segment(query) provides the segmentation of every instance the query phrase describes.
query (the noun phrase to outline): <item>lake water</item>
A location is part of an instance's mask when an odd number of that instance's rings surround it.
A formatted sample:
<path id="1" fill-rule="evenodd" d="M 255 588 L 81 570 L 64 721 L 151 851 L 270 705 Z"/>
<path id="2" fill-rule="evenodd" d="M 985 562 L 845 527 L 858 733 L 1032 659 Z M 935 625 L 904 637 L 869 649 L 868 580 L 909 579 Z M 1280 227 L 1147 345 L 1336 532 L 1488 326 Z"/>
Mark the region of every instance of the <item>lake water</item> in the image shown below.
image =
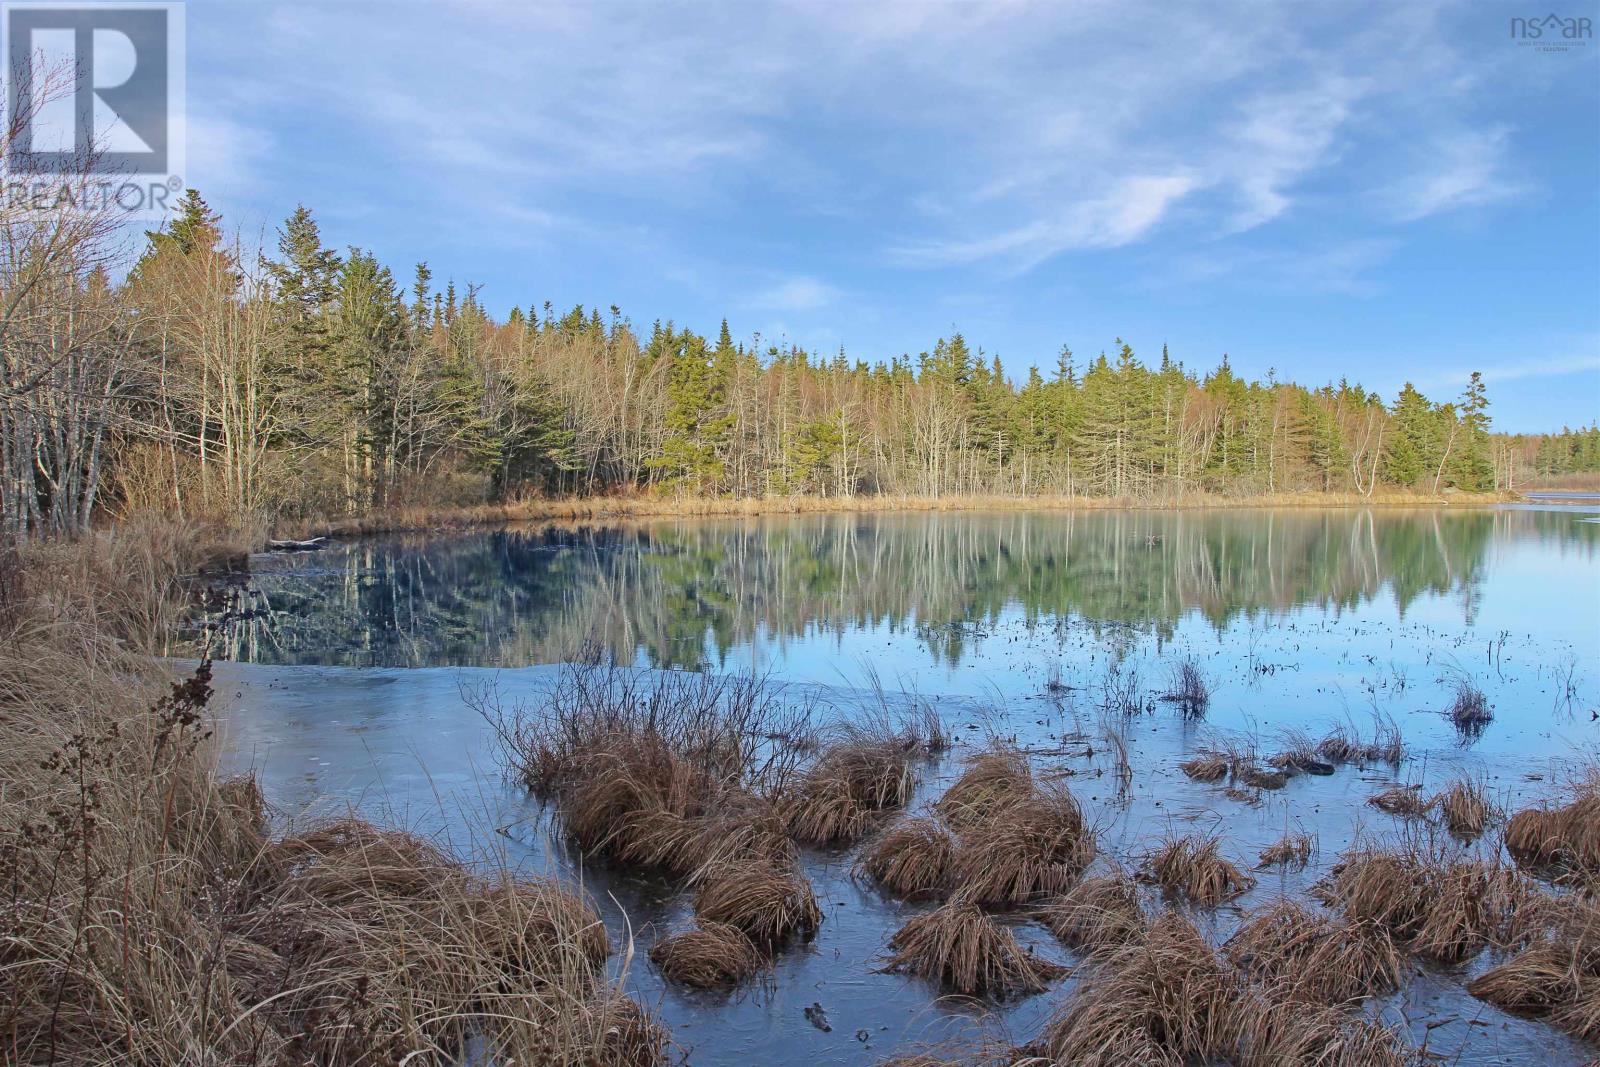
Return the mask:
<path id="1" fill-rule="evenodd" d="M 1002 1005 L 949 1001 L 914 979 L 873 973 L 888 935 L 915 910 L 851 879 L 849 853 L 807 853 L 806 868 L 827 916 L 816 942 L 781 955 L 769 983 L 728 998 L 666 988 L 642 957 L 653 938 L 688 922 L 690 901 L 671 887 L 584 864 L 551 834 L 549 814 L 506 780 L 489 729 L 468 698 L 537 704 L 563 663 L 606 659 L 654 670 L 756 671 L 826 713 L 848 714 L 887 692 L 915 691 L 966 743 L 926 770 L 917 802 L 934 797 L 959 770 L 960 756 L 992 733 L 1016 739 L 1069 779 L 1109 854 L 1128 861 L 1169 831 L 1221 830 L 1229 856 L 1247 862 L 1290 827 L 1317 834 L 1321 851 L 1307 871 L 1265 875 L 1252 894 L 1198 919 L 1220 941 L 1248 907 L 1309 887 L 1354 840 L 1403 832 L 1363 801 L 1390 780 L 1433 787 L 1464 770 L 1484 775 L 1501 802 L 1515 807 L 1549 795 L 1572 764 L 1599 744 L 1600 503 L 1582 500 L 1491 509 L 1040 512 L 835 515 L 502 530 L 359 541 L 312 553 L 258 557 L 236 621 L 218 643 L 219 675 L 232 766 L 258 769 L 271 799 L 290 820 L 351 809 L 444 836 L 466 856 L 492 849 L 514 864 L 583 878 L 619 939 L 632 932 L 638 947 L 628 983 L 700 1065 L 873 1063 L 898 1044 L 998 1025 L 1027 1040 L 1073 987 Z M 1329 778 L 1303 777 L 1252 807 L 1183 777 L 1175 766 L 1210 733 L 1253 740 L 1268 753 L 1286 728 L 1320 736 L 1341 720 L 1366 730 L 1376 713 L 1400 724 L 1409 756 L 1399 771 L 1343 769 Z M 1424 968 L 1406 990 L 1373 1008 L 1455 1063 L 1584 1063 L 1593 1050 L 1461 995 L 1462 973 Z M 1147 708 L 1125 727 L 1136 777 L 1131 796 L 1118 797 L 1104 755 L 1070 755 L 1061 738 L 1096 733 L 1107 688 L 1132 689 Z M 1189 723 L 1158 698 L 1182 657 L 1199 661 L 1213 689 L 1205 723 Z M 1462 739 L 1442 714 L 1455 679 L 1467 677 L 1487 693 L 1496 717 L 1478 739 Z M 1019 922 L 1019 936 L 1062 963 L 1074 960 L 1036 926 Z M 814 1001 L 827 1008 L 833 1032 L 816 1031 L 801 1014 Z"/>

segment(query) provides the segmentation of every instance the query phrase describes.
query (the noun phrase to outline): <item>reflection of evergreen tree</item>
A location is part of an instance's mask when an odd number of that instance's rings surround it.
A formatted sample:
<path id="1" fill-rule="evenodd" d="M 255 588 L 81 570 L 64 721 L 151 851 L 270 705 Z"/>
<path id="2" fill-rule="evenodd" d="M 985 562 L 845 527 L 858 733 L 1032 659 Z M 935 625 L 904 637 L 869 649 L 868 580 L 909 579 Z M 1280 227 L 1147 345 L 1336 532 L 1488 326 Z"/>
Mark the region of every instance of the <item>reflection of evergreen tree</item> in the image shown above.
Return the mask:
<path id="1" fill-rule="evenodd" d="M 1495 539 L 1534 538 L 1593 554 L 1600 525 L 1571 523 L 1564 514 L 1520 511 L 1418 512 L 1319 511 L 1109 512 L 854 515 L 646 524 L 604 529 L 505 531 L 441 539 L 389 538 L 306 558 L 304 574 L 259 577 L 278 614 L 237 634 L 239 657 L 272 662 L 516 665 L 570 658 L 594 644 L 623 661 L 666 667 L 721 666 L 758 632 L 776 641 L 873 627 L 915 632 L 937 659 L 959 663 L 971 640 L 1011 610 L 1032 627 L 1069 619 L 1095 628 L 1130 627 L 1166 638 L 1184 615 L 1195 612 L 1217 626 L 1310 604 L 1345 611 L 1390 590 L 1402 612 L 1422 596 L 1458 594 L 1469 612 L 1484 578 L 1488 545 Z"/>

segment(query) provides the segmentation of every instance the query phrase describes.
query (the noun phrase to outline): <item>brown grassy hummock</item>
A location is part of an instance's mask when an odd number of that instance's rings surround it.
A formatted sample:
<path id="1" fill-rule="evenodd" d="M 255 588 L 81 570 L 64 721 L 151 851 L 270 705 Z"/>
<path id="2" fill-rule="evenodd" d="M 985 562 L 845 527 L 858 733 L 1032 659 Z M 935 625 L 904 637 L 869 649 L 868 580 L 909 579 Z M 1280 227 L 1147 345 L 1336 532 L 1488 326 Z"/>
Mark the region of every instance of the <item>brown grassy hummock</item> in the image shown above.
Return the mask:
<path id="1" fill-rule="evenodd" d="M 1137 885 L 1119 869 L 1110 874 L 1085 879 L 1045 908 L 1043 918 L 1046 925 L 1062 942 L 1081 950 L 1092 952 L 1123 946 L 1143 938 L 1147 927 Z"/>
<path id="2" fill-rule="evenodd" d="M 1141 877 L 1158 884 L 1165 893 L 1182 897 L 1199 906 L 1214 906 L 1235 898 L 1254 887 L 1256 880 L 1219 855 L 1221 838 L 1192 835 L 1168 839 L 1145 856 Z"/>
<path id="3" fill-rule="evenodd" d="M 1231 763 L 1226 754 L 1219 750 L 1203 746 L 1191 758 L 1178 765 L 1185 775 L 1194 780 L 1206 783 L 1216 783 L 1227 777 L 1231 769 Z"/>
<path id="4" fill-rule="evenodd" d="M 702 923 L 698 927 L 655 942 L 648 957 L 668 980 L 700 988 L 717 988 L 737 985 L 756 976 L 766 964 L 762 955 L 745 934 L 734 926 L 718 923 Z"/>
<path id="5" fill-rule="evenodd" d="M 927 978 L 956 993 L 967 995 L 1041 992 L 1066 971 L 1022 948 L 1013 935 L 967 898 L 958 896 L 935 910 L 909 920 L 888 942 L 892 952 L 883 969 Z"/>
<path id="6" fill-rule="evenodd" d="M 959 833 L 968 826 L 983 821 L 1000 806 L 1031 794 L 1034 789 L 1034 779 L 1025 754 L 1012 747 L 998 744 L 969 758 L 963 773 L 938 800 L 936 807 L 947 823 Z"/>
<path id="7" fill-rule="evenodd" d="M 965 825 L 950 867 L 955 881 L 974 902 L 988 906 L 1019 906 L 1062 893 L 1073 884 L 1096 855 L 1095 837 L 1085 822 L 1077 802 L 1064 787 L 1037 788 L 1026 795 L 991 808 L 983 819 Z"/>
<path id="8" fill-rule="evenodd" d="M 951 864 L 955 844 L 949 833 L 933 818 L 905 818 L 891 825 L 870 842 L 858 863 L 858 868 L 875 880 L 887 891 L 898 896 L 910 898 L 941 895 L 949 889 Z"/>
<path id="9" fill-rule="evenodd" d="M 847 729 L 841 739 L 828 747 L 779 803 L 790 833 L 799 841 L 816 846 L 852 843 L 861 836 L 881 810 L 903 806 L 910 798 L 915 785 L 912 761 L 914 750 L 902 737 L 859 728 Z"/>
<path id="10" fill-rule="evenodd" d="M 1274 995 L 1325 1005 L 1339 1005 L 1399 988 L 1403 960 L 1386 930 L 1372 923 L 1354 927 L 1342 925 L 1291 900 L 1282 899 L 1256 910 L 1227 943 L 1224 950 L 1227 957 L 1253 981 L 1272 990 Z"/>
<path id="11" fill-rule="evenodd" d="M 1600 907 L 1589 899 L 1569 898 L 1548 912 L 1549 927 L 1520 953 L 1474 979 L 1467 986 L 1468 993 L 1503 1009 L 1547 1019 L 1552 1024 L 1589 1042 L 1600 1040 Z"/>
<path id="12" fill-rule="evenodd" d="M 1128 1064 L 1172 1064 L 1231 1060 L 1244 1043 L 1246 1019 L 1240 1004 L 1238 979 L 1222 963 L 1189 919 L 1169 911 L 1153 923 L 1145 939 L 1106 953 L 1068 1001 L 1064 1010 L 1049 1023 L 1039 1044 L 1051 1063 L 1106 1067 Z"/>
<path id="13" fill-rule="evenodd" d="M 1505 846 L 1517 863 L 1527 866 L 1552 869 L 1566 880 L 1581 882 L 1600 879 L 1600 771 L 1591 768 L 1585 779 L 1576 785 L 1574 798 L 1563 807 L 1526 809 L 1515 814 L 1507 821 L 1504 831 Z"/>
<path id="14" fill-rule="evenodd" d="M 771 948 L 795 938 L 810 939 L 823 918 L 808 881 L 797 872 L 752 863 L 733 865 L 707 872 L 695 897 L 695 913 L 702 924 L 721 923 L 735 927 L 760 947 Z"/>

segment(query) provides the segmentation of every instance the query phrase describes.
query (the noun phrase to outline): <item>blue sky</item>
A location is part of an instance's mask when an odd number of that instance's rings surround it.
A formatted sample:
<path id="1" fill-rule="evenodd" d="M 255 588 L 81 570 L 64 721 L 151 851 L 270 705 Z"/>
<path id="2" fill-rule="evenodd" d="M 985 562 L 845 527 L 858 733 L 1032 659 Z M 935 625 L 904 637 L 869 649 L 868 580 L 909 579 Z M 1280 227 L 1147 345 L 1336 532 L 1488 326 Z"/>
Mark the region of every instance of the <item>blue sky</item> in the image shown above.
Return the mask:
<path id="1" fill-rule="evenodd" d="M 1123 337 L 1152 360 L 1165 342 L 1189 366 L 1209 369 L 1225 351 L 1240 372 L 1318 383 L 1346 376 L 1392 395 L 1407 378 L 1441 400 L 1456 395 L 1472 369 L 1486 373 L 1498 428 L 1536 431 L 1600 418 L 1600 39 L 1563 54 L 1517 46 L 1508 23 L 1526 4 L 1405 2 L 760 4 L 251 3 L 193 0 L 188 6 L 189 179 L 234 224 L 266 240 L 298 201 L 313 209 L 330 244 L 369 247 L 406 279 L 419 259 L 502 312 L 516 304 L 617 305 L 639 325 L 663 317 L 708 332 L 726 315 L 734 332 L 872 359 L 925 349 L 956 328 L 1018 375 L 1070 344 L 1082 361 Z M 1600 19 L 1600 3 L 1561 1 L 1559 13 Z"/>

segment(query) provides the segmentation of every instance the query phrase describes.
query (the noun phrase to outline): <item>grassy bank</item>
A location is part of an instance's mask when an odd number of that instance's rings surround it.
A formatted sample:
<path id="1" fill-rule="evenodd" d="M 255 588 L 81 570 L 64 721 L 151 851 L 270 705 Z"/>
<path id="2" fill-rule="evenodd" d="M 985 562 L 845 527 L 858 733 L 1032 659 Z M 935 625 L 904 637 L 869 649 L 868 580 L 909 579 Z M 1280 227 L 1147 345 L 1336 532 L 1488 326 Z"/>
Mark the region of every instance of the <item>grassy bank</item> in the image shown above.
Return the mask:
<path id="1" fill-rule="evenodd" d="M 299 538 L 318 536 L 342 537 L 518 522 L 782 515 L 829 513 L 1056 510 L 1310 508 L 1479 506 L 1518 499 L 1514 493 L 1440 495 L 1382 490 L 1371 495 L 1305 492 L 1240 495 L 1190 494 L 1166 498 L 1127 498 L 1053 495 L 1012 495 L 924 496 L 884 495 L 842 497 L 796 496 L 746 497 L 683 497 L 650 495 L 521 499 L 504 503 L 451 507 L 416 506 L 374 511 L 362 515 L 295 523 L 284 535 Z"/>
<path id="2" fill-rule="evenodd" d="M 418 837 L 348 819 L 279 837 L 271 832 L 263 797 L 252 778 L 219 779 L 209 715 L 209 667 L 174 682 L 149 657 L 183 603 L 181 576 L 201 570 L 209 557 L 175 524 L 142 523 L 72 544 L 46 544 L 0 557 L 0 1063 L 217 1065 L 454 1063 L 469 1039 L 486 1040 L 500 1061 L 561 1067 L 587 1063 L 648 1067 L 661 1061 L 665 1035 L 607 974 L 612 947 L 592 906 L 570 888 L 550 881 L 478 875 Z"/>

